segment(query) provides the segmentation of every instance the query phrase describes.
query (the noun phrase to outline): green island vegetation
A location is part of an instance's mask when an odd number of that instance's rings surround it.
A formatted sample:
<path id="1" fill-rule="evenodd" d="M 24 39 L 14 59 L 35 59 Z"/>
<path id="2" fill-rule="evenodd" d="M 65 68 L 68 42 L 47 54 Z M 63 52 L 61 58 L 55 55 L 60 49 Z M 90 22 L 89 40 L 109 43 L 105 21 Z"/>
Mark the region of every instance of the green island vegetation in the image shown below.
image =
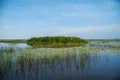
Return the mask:
<path id="1" fill-rule="evenodd" d="M 26 43 L 26 40 L 24 39 L 0 39 L 0 42 L 7 43 Z"/>
<path id="2" fill-rule="evenodd" d="M 82 39 L 81 39 L 77 37 L 72 37 L 58 36 L 48 36 L 50 37 L 47 36 L 45 37 L 35 37 L 27 40 L 27 44 L 33 47 L 34 48 L 47 47 L 70 47 L 77 46 L 81 46 L 87 43 L 89 41 Z"/>
<path id="3" fill-rule="evenodd" d="M 27 41 L 27 39 L 0 39 L 0 42 L 7 43 L 26 43 Z M 99 42 L 104 42 L 102 43 L 109 42 L 120 42 L 120 39 L 86 39 L 87 42 L 94 42 L 92 41 Z M 76 37 L 71 37 L 74 38 Z M 31 39 L 33 39 L 32 37 Z M 28 40 L 30 40 L 29 38 Z M 58 35 L 58 37 L 59 37 L 59 36 Z M 83 40 L 83 39 L 82 38 L 82 40 Z M 84 39 L 84 41 L 85 41 L 85 40 Z"/>

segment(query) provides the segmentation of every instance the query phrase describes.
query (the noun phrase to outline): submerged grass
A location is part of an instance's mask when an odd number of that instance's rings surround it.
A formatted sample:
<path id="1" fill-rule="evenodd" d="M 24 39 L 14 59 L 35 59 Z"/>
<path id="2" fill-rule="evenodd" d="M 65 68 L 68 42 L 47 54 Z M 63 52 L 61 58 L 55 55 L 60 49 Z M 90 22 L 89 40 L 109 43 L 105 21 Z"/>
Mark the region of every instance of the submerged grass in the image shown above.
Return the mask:
<path id="1" fill-rule="evenodd" d="M 44 64 L 47 62 L 54 62 L 56 60 L 61 60 L 59 61 L 63 60 L 68 57 L 71 57 L 72 60 L 72 56 L 77 55 L 83 54 L 87 54 L 89 55 L 90 53 L 94 54 L 92 53 L 96 53 L 101 50 L 103 49 L 97 48 L 90 48 L 80 47 L 78 48 L 43 48 L 33 49 L 29 49 L 14 53 L 8 53 L 0 54 L 0 64 L 1 68 L 8 68 L 10 65 L 15 64 L 16 66 L 16 67 L 20 65 L 22 65 L 29 64 L 29 65 L 38 61 L 41 61 L 43 65 Z M 8 67 L 3 67 L 6 66 Z"/>
<path id="2" fill-rule="evenodd" d="M 120 50 L 120 48 L 119 47 L 115 48 L 111 47 L 105 48 L 89 47 L 74 47 L 70 48 L 42 48 L 30 49 L 24 50 L 17 52 L 14 53 L 12 52 L 1 54 L 0 55 L 0 75 L 1 77 L 4 73 L 4 76 L 10 69 L 12 73 L 13 72 L 25 71 L 26 70 L 23 70 L 27 68 L 28 70 L 32 68 L 33 70 L 35 67 L 35 70 L 38 69 L 38 66 L 45 67 L 45 66 L 53 68 L 57 66 L 54 65 L 58 64 L 60 66 L 65 67 L 61 65 L 64 65 L 69 66 L 74 60 L 74 65 L 75 65 L 77 69 L 79 65 L 80 66 L 84 66 L 86 64 L 84 63 L 89 63 L 90 59 L 92 60 L 97 58 L 95 57 L 97 56 L 93 56 L 91 59 L 91 52 L 92 54 L 96 54 L 101 51 L 102 51 L 106 52 L 114 50 Z"/>
<path id="3" fill-rule="evenodd" d="M 110 50 L 108 51 L 116 50 L 120 50 L 120 47 L 114 47 L 116 48 L 111 47 L 103 48 L 89 47 L 75 47 L 71 48 L 44 48 L 30 49 L 20 51 L 15 53 L 11 52 L 2 54 L 0 54 L 0 61 L 4 61 L 2 62 L 10 60 L 13 61 L 17 61 L 22 60 L 21 58 L 29 60 L 27 59 L 42 59 L 46 58 L 49 59 L 57 57 L 57 56 L 62 57 L 66 57 L 66 55 L 77 54 L 93 53 L 96 53 L 100 51 L 106 51 Z"/>

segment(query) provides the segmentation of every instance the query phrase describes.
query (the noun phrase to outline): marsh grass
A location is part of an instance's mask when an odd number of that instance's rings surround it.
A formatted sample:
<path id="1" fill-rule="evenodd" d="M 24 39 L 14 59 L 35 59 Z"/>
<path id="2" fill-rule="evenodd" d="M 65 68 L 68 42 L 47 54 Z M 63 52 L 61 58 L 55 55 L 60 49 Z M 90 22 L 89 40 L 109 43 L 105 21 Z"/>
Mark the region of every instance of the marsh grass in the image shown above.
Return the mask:
<path id="1" fill-rule="evenodd" d="M 30 49 L 22 50 L 18 52 L 15 52 L 11 51 L 7 53 L 1 54 L 0 55 L 0 75 L 1 79 L 3 77 L 5 78 L 2 80 L 8 79 L 3 76 L 10 74 L 8 73 L 14 73 L 10 76 L 15 77 L 16 75 L 20 77 L 17 78 L 21 78 L 25 76 L 29 79 L 28 76 L 31 75 L 37 76 L 39 73 L 43 78 L 43 74 L 47 74 L 47 71 L 50 70 L 55 71 L 59 71 L 57 72 L 63 75 L 64 71 L 70 72 L 71 71 L 70 69 L 74 66 L 76 70 L 76 71 L 80 71 L 84 72 L 84 71 L 86 68 L 87 65 L 90 69 L 92 67 L 91 64 L 91 60 L 95 65 L 98 60 L 98 56 L 97 54 L 102 51 L 104 52 L 108 52 L 109 53 L 110 51 L 117 50 L 119 51 L 120 49 L 119 47 L 109 47 L 105 48 L 91 47 L 73 47 L 71 48 L 42 48 Z M 31 73 L 35 73 L 33 74 Z M 16 77 L 15 79 L 17 79 Z"/>

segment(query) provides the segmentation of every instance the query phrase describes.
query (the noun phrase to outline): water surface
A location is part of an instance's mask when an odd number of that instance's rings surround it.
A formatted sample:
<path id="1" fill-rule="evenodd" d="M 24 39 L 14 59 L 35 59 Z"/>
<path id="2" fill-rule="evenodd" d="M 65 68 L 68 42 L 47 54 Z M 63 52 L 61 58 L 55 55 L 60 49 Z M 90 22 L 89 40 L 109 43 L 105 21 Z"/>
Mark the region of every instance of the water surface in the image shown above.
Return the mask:
<path id="1" fill-rule="evenodd" d="M 25 43 L 0 43 L 0 53 L 12 52 L 16 52 L 22 50 L 26 50 L 24 49 L 32 48 L 30 46 Z"/>
<path id="2" fill-rule="evenodd" d="M 115 49 L 112 47 L 113 49 L 104 47 L 109 45 L 114 46 L 119 46 L 118 44 L 109 42 L 110 43 L 98 43 L 98 46 L 96 42 L 91 44 L 93 45 L 91 46 L 90 47 L 91 43 L 87 44 L 87 46 L 85 47 L 67 48 L 47 48 L 33 49 L 29 49 L 22 52 L 18 53 L 23 57 L 19 57 L 20 55 L 14 53 L 12 57 L 8 60 L 7 64 L 8 67 L 5 68 L 5 65 L 1 64 L 0 69 L 1 70 L 0 77 L 1 80 L 120 80 L 120 49 Z M 1 60 L 2 62 L 2 57 Z"/>

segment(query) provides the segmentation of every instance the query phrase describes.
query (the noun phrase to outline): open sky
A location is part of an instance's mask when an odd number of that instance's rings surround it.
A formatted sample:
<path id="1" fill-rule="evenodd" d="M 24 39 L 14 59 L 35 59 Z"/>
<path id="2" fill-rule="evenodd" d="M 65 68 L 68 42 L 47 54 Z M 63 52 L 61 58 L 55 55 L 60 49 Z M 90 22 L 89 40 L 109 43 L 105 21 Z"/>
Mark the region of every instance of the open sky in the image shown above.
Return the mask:
<path id="1" fill-rule="evenodd" d="M 33 37 L 44 36 L 74 36 L 83 38 L 88 39 L 120 39 L 120 0 L 0 0 L 0 39 L 25 39 Z"/>

